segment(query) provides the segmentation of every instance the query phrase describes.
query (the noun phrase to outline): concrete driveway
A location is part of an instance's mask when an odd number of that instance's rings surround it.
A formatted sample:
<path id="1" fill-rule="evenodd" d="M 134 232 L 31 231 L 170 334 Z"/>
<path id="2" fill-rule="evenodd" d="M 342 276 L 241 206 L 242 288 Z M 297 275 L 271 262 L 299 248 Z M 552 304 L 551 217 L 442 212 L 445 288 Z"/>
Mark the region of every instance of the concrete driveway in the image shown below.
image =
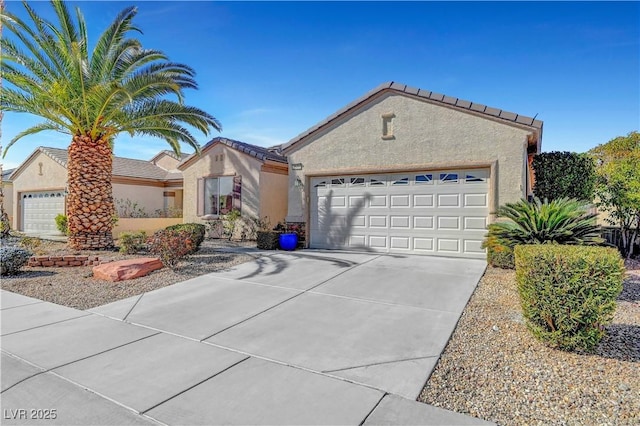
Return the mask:
<path id="1" fill-rule="evenodd" d="M 80 311 L 2 291 L 2 424 L 261 424 L 487 424 L 480 420 L 426 405 L 415 401 L 439 357 L 486 266 L 482 261 L 429 257 L 305 250 L 289 253 L 273 252 L 224 272 L 207 275 L 87 311 Z"/>

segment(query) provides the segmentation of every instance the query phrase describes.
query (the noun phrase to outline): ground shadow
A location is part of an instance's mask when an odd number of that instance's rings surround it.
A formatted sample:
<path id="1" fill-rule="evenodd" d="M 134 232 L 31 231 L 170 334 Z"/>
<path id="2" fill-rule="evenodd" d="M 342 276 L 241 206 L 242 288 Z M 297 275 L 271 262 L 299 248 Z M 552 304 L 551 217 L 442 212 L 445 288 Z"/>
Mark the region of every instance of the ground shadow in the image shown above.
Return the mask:
<path id="1" fill-rule="evenodd" d="M 2 280 L 21 279 L 26 278 L 49 277 L 57 275 L 57 271 L 47 270 L 33 270 L 29 271 L 20 271 L 19 273 L 11 275 L 2 276 Z"/>
<path id="2" fill-rule="evenodd" d="M 612 324 L 606 327 L 606 335 L 592 354 L 607 358 L 636 363 L 640 362 L 640 326 L 627 324 Z"/>

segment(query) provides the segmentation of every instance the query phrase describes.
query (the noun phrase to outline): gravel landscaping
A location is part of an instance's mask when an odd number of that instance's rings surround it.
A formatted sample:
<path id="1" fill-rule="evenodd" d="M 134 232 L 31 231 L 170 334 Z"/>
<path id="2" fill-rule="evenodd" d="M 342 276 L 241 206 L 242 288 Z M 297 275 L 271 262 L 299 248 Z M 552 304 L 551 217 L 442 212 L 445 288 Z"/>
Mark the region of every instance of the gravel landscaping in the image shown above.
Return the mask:
<path id="1" fill-rule="evenodd" d="M 2 277 L 1 284 L 2 289 L 73 308 L 84 310 L 177 283 L 201 275 L 231 268 L 236 265 L 254 259 L 257 255 L 223 252 L 220 248 L 246 245 L 255 247 L 255 242 L 239 243 L 209 239 L 204 241 L 198 252 L 183 259 L 175 270 L 164 268 L 138 279 L 116 282 L 111 282 L 92 278 L 92 267 L 31 267 L 25 266 L 19 275 Z M 64 242 L 43 241 L 40 247 L 33 251 L 38 254 L 54 255 L 71 253 Z M 102 259 L 120 260 L 141 257 L 140 255 L 123 255 L 114 251 L 83 251 L 82 254 L 98 256 Z"/>
<path id="2" fill-rule="evenodd" d="M 439 362 L 418 399 L 423 402 L 505 425 L 640 425 L 640 261 L 627 264 L 629 273 L 620 296 L 613 323 L 607 327 L 607 335 L 592 354 L 565 352 L 548 348 L 533 338 L 526 328 L 521 317 L 514 272 L 489 267 L 466 308 L 454 333 Z"/>

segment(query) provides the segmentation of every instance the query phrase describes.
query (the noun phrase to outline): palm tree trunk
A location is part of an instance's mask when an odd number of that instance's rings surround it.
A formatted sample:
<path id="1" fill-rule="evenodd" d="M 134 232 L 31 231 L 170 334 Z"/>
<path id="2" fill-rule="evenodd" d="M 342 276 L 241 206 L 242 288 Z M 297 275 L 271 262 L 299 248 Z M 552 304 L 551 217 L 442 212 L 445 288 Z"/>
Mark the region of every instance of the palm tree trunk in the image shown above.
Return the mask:
<path id="1" fill-rule="evenodd" d="M 109 142 L 102 139 L 94 140 L 88 135 L 75 135 L 68 149 L 68 187 L 67 210 L 70 247 L 77 250 L 87 250 L 104 249 L 113 247 L 113 238 L 112 234 L 114 210 L 112 187 L 112 167 L 113 159 L 112 152 Z"/>

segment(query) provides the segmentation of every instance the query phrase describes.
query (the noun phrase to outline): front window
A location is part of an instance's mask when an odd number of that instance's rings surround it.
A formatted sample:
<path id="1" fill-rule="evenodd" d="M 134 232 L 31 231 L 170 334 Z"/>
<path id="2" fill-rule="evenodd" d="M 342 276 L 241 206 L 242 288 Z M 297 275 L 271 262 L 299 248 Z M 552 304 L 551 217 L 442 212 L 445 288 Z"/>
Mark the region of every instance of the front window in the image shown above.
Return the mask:
<path id="1" fill-rule="evenodd" d="M 232 211 L 234 207 L 234 177 L 218 177 L 216 178 L 206 178 L 204 188 L 204 202 L 205 214 L 210 215 L 223 215 Z"/>

